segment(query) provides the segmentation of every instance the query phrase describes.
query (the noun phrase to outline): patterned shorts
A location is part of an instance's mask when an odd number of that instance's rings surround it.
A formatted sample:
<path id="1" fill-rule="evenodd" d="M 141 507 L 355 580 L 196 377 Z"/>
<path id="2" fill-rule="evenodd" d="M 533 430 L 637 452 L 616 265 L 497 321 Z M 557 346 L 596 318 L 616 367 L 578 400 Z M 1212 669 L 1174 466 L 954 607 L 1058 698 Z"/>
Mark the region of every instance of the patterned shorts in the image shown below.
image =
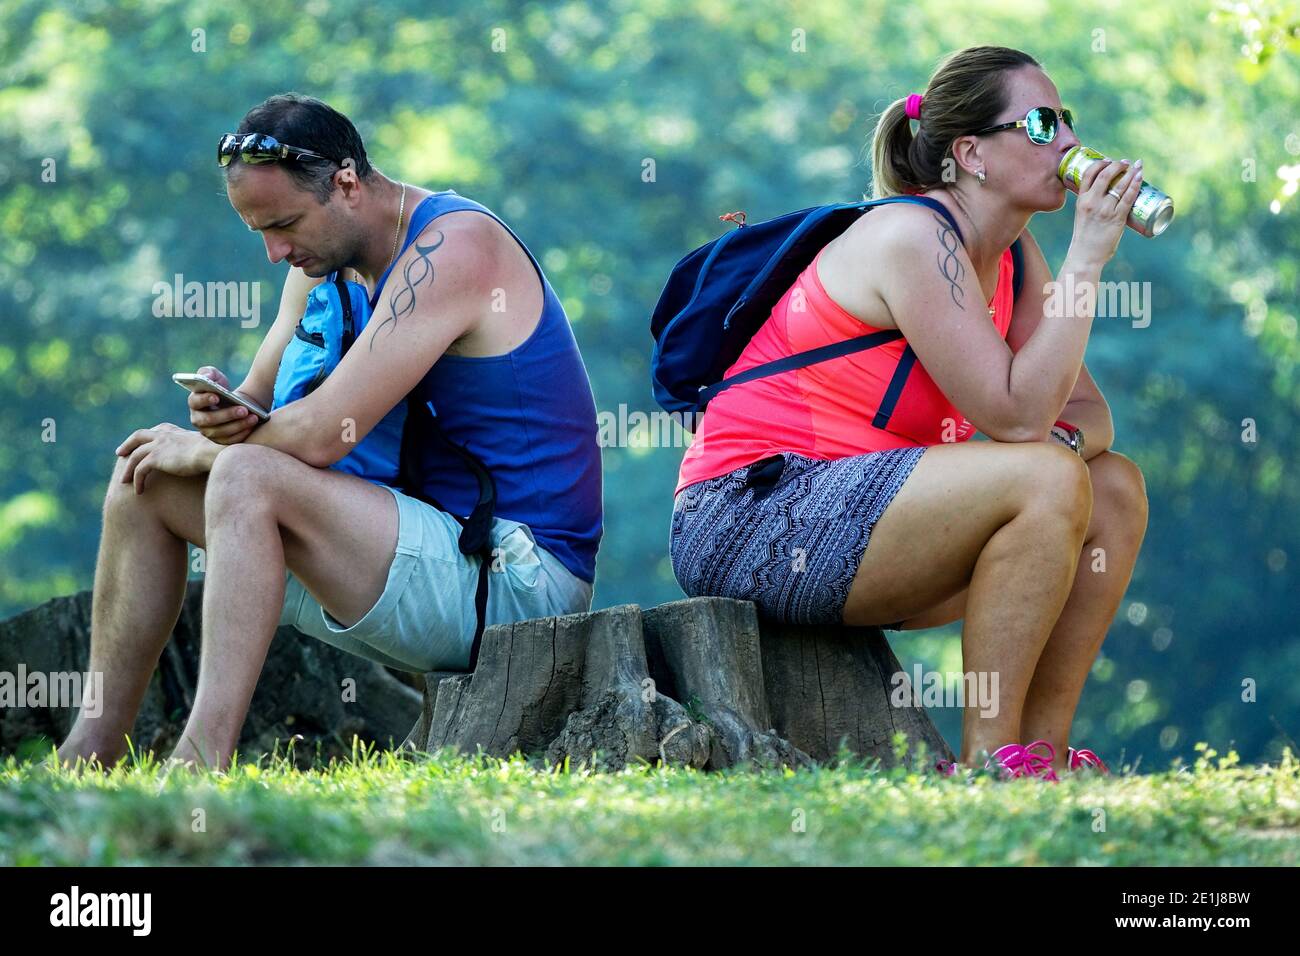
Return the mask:
<path id="1" fill-rule="evenodd" d="M 783 452 L 681 489 L 674 501 L 669 549 L 675 577 L 687 596 L 718 596 L 753 601 L 764 616 L 793 624 L 838 624 L 872 529 L 916 465 L 927 446 L 911 446 L 831 460 L 812 459 L 793 452 Z M 898 630 L 902 621 L 885 626 Z"/>

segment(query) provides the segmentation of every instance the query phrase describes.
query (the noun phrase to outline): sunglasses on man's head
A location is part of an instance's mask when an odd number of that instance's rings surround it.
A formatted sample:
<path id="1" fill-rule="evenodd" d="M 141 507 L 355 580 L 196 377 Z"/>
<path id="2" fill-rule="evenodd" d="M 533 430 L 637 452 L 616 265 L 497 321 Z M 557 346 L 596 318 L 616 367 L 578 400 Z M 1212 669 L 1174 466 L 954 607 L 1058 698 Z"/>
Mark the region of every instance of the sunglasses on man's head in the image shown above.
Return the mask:
<path id="1" fill-rule="evenodd" d="M 1057 110 L 1051 107 L 1037 107 L 1029 110 L 1024 119 L 992 126 L 976 131 L 969 135 L 979 135 L 1023 127 L 1031 141 L 1037 144 L 1044 145 L 1051 143 L 1055 138 L 1059 130 L 1058 117 L 1073 131 L 1074 125 L 1072 112 L 1068 109 Z"/>
<path id="2" fill-rule="evenodd" d="M 227 133 L 222 136 L 218 143 L 217 160 L 219 166 L 227 167 L 237 155 L 246 163 L 255 165 L 276 162 L 286 159 L 300 160 L 304 159 L 329 161 L 327 157 L 307 149 L 283 144 L 268 134 L 253 133 L 243 134 Z"/>

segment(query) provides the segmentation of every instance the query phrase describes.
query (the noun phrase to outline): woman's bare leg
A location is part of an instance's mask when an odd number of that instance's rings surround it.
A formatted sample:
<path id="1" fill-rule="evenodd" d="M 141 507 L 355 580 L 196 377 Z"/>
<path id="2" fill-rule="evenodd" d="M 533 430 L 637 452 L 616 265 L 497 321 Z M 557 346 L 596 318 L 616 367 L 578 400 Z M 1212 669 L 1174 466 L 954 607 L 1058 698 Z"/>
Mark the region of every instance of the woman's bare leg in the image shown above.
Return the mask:
<path id="1" fill-rule="evenodd" d="M 1058 773 L 1066 769 L 1071 725 L 1086 679 L 1127 589 L 1145 533 L 1147 522 L 1147 502 L 1143 474 L 1130 459 L 1110 451 L 1088 460 L 1094 495 L 1093 513 L 1070 595 L 1039 659 L 1026 699 L 1022 716 L 1021 743 L 1045 738 L 1055 749 L 1054 767 Z"/>
<path id="2" fill-rule="evenodd" d="M 87 668 L 91 674 L 102 674 L 103 700 L 100 716 L 89 718 L 79 712 L 66 740 L 58 749 L 59 760 L 70 763 L 78 757 L 95 758 L 109 767 L 127 753 L 125 735 L 130 732 L 158 659 L 177 622 L 183 601 L 187 572 L 188 541 L 202 548 L 204 540 L 203 501 L 207 476 L 183 478 L 160 472 L 152 473 L 146 491 L 137 495 L 133 485 L 121 482 L 127 459 L 118 457 L 105 498 L 102 531 L 93 588 L 90 660 Z"/>
<path id="3" fill-rule="evenodd" d="M 1145 532 L 1148 511 L 1144 479 L 1138 467 L 1127 457 L 1109 450 L 1087 460 L 1093 492 L 1093 507 L 1071 594 L 1044 649 L 1029 688 L 1022 718 L 1020 743 L 1046 738 L 1057 752 L 1053 765 L 1058 771 L 1066 769 L 1072 720 L 1086 679 L 1128 585 Z M 968 588 L 903 623 L 905 631 L 949 625 L 964 618 Z"/>
<path id="4" fill-rule="evenodd" d="M 996 713 L 982 717 L 979 701 L 965 707 L 960 761 L 970 764 L 982 753 L 1019 740 L 1025 698 L 1043 648 L 1068 598 L 1091 515 L 1092 496 L 1087 467 L 1077 455 L 1054 443 L 975 442 L 930 446 L 874 528 L 846 602 L 843 619 L 849 625 L 878 625 L 919 615 L 969 589 L 962 638 L 965 671 L 998 676 Z"/>

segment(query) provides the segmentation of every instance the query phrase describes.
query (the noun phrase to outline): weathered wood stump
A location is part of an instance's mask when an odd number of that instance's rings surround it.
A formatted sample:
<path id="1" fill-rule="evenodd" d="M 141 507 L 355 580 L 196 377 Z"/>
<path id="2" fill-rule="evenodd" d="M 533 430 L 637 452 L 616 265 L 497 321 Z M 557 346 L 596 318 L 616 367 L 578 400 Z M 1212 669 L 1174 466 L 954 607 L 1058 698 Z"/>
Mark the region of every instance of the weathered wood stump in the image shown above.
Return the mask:
<path id="1" fill-rule="evenodd" d="M 622 605 L 592 613 L 537 619 L 485 629 L 474 675 L 434 672 L 427 675 L 424 708 L 405 745 L 425 752 L 445 747 L 504 756 L 545 752 L 549 761 L 560 764 L 566 756 L 589 757 L 594 750 L 606 754 L 606 762 L 622 766 L 642 758 L 703 766 L 708 759 L 707 736 L 676 702 L 655 693 L 646 664 L 639 609 L 634 605 Z"/>
<path id="2" fill-rule="evenodd" d="M 639 761 L 672 763 L 713 770 L 740 765 L 800 766 L 831 760 L 843 746 L 856 755 L 896 765 L 895 734 L 906 734 L 909 760 L 922 742 L 929 760 L 953 755 L 922 707 L 891 704 L 892 678 L 903 670 L 879 629 L 797 627 L 761 619 L 752 603 L 720 598 L 694 598 L 645 609 L 631 605 L 487 628 L 474 674 L 427 673 L 424 708 L 404 747 L 430 753 L 444 747 L 505 757 L 521 752 L 554 765 L 568 761 L 614 769 Z"/>
<path id="3" fill-rule="evenodd" d="M 519 752 L 552 766 L 567 762 L 614 769 L 644 761 L 716 769 L 744 765 L 800 767 L 833 759 L 842 745 L 856 755 L 895 765 L 894 735 L 906 734 L 911 759 L 922 742 L 932 759 L 952 754 L 921 706 L 893 706 L 890 690 L 901 668 L 879 629 L 794 627 L 762 619 L 751 602 L 696 597 L 645 609 L 627 604 L 590 613 L 530 620 L 486 629 L 475 673 L 434 672 L 424 675 L 424 697 L 369 662 L 283 627 L 273 643 L 240 740 L 241 753 L 251 757 L 298 737 L 298 762 L 349 753 L 353 735 L 379 746 L 391 745 L 416 720 L 402 746 L 425 753 L 447 748 L 507 757 Z M 84 672 L 88 658 L 91 594 L 84 593 L 52 601 L 0 623 L 0 672 Z M 193 702 L 199 655 L 202 583 L 190 582 L 180 620 L 149 688 L 132 736 L 138 748 L 164 752 L 174 745 Z M 0 755 L 33 738 L 61 741 L 70 726 L 75 710 L 61 707 L 0 707 Z"/>
<path id="4" fill-rule="evenodd" d="M 304 766 L 317 758 L 345 757 L 351 753 L 353 736 L 379 747 L 390 747 L 401 740 L 420 710 L 420 695 L 379 666 L 283 626 L 273 639 L 238 745 L 245 761 L 278 748 L 283 753 L 292 739 L 294 763 Z M 88 663 L 92 594 L 88 591 L 55 599 L 0 622 L 0 673 L 84 674 Z M 193 703 L 199 662 L 202 581 L 189 582 L 180 618 L 150 683 L 131 736 L 137 750 L 150 750 L 164 758 L 178 741 Z M 75 706 L 0 707 L 0 755 L 15 752 L 27 745 L 63 741 L 76 715 Z"/>

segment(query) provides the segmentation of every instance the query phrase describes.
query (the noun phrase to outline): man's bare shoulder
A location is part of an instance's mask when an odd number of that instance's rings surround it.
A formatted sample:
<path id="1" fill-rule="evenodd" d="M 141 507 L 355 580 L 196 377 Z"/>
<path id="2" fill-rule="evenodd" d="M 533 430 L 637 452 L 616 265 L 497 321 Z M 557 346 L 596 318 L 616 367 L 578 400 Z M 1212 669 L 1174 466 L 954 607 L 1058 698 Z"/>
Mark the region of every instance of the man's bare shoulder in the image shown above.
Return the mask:
<path id="1" fill-rule="evenodd" d="M 403 289 L 419 284 L 438 287 L 440 296 L 491 289 L 497 281 L 502 255 L 501 233 L 508 235 L 491 217 L 472 210 L 459 210 L 441 215 L 425 225 L 399 258 L 388 281 L 385 296 L 400 294 Z"/>
<path id="2" fill-rule="evenodd" d="M 427 246 L 431 240 L 436 240 L 441 235 L 444 241 L 452 241 L 464 253 L 482 255 L 489 253 L 500 240 L 500 235 L 509 235 L 493 217 L 475 210 L 457 210 L 439 215 L 424 226 L 416 241 Z"/>
<path id="3" fill-rule="evenodd" d="M 445 257 L 464 278 L 448 280 L 462 284 L 461 304 L 471 307 L 474 314 L 461 335 L 447 348 L 450 354 L 477 357 L 492 357 L 508 354 L 530 337 L 540 321 L 546 301 L 539 270 L 522 243 L 509 228 L 493 215 L 471 210 L 463 210 L 440 217 L 422 232 L 419 242 L 426 247 L 439 246 L 433 258 Z M 441 230 L 432 227 L 447 219 L 448 226 Z"/>

